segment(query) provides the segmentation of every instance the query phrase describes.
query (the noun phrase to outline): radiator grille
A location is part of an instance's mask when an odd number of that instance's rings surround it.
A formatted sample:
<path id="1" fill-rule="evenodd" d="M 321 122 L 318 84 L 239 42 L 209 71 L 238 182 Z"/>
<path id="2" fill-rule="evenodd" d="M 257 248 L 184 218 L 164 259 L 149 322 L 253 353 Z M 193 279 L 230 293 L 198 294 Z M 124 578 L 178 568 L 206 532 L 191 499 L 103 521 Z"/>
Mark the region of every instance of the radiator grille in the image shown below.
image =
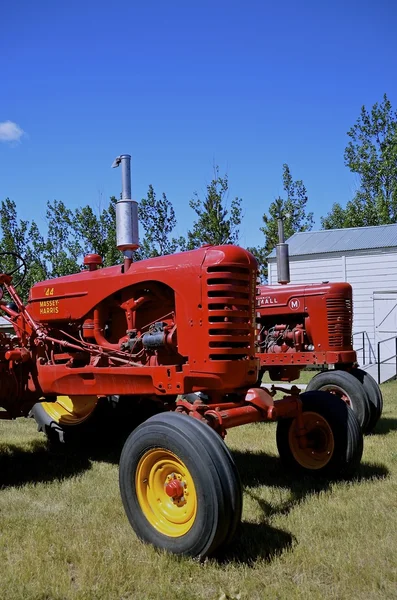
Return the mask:
<path id="1" fill-rule="evenodd" d="M 347 298 L 327 298 L 326 300 L 328 324 L 329 344 L 330 347 L 340 347 L 351 346 L 352 342 L 352 323 L 353 317 L 352 304 L 352 300 Z"/>
<path id="2" fill-rule="evenodd" d="M 207 283 L 209 358 L 213 360 L 239 360 L 252 355 L 253 333 L 254 325 L 252 321 L 255 297 L 251 292 L 251 272 L 249 268 L 236 266 L 221 265 L 208 267 L 206 273 Z"/>

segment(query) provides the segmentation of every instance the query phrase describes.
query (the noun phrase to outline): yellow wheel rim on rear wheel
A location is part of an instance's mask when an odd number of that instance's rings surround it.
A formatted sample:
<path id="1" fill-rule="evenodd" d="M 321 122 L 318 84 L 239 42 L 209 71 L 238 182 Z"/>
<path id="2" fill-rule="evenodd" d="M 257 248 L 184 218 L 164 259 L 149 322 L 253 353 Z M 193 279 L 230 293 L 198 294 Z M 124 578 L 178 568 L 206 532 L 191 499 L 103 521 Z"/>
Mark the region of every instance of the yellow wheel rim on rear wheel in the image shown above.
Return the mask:
<path id="1" fill-rule="evenodd" d="M 58 396 L 56 402 L 43 402 L 41 405 L 48 415 L 57 423 L 61 425 L 78 425 L 85 421 L 93 412 L 97 404 L 98 400 L 98 396 Z"/>
<path id="2" fill-rule="evenodd" d="M 317 470 L 326 466 L 331 459 L 334 451 L 335 443 L 332 430 L 327 420 L 317 413 L 308 411 L 302 413 L 303 423 L 307 434 L 302 439 L 306 445 L 302 447 L 301 439 L 297 434 L 297 426 L 295 418 L 289 429 L 289 443 L 290 449 L 297 463 L 303 467 L 308 469 Z"/>
<path id="3" fill-rule="evenodd" d="M 184 463 L 174 454 L 168 450 L 160 448 L 152 448 L 143 455 L 138 464 L 135 477 L 135 485 L 138 502 L 146 518 L 153 527 L 162 534 L 171 537 L 181 537 L 189 531 L 195 522 L 197 511 L 197 496 L 192 476 Z M 167 494 L 166 487 L 172 480 L 176 481 L 184 493 L 174 499 Z"/>

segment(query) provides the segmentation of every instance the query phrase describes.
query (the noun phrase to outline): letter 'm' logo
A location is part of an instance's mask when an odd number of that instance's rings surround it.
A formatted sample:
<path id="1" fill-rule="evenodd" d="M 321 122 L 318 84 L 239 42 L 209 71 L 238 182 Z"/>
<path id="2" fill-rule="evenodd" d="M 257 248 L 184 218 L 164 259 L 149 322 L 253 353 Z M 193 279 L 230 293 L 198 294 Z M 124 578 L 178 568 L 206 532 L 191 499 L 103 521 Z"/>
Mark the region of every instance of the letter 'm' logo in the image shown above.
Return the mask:
<path id="1" fill-rule="evenodd" d="M 299 299 L 295 298 L 294 298 L 289 301 L 289 308 L 292 310 L 298 310 L 300 307 L 300 303 Z"/>

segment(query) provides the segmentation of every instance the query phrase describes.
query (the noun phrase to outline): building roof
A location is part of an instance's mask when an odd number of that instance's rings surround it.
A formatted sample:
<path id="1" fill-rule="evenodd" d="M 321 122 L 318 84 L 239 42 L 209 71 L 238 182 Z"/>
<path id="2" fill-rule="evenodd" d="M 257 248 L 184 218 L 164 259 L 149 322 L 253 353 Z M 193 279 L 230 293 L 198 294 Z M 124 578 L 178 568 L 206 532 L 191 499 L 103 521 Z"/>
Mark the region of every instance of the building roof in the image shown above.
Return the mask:
<path id="1" fill-rule="evenodd" d="M 296 233 L 286 240 L 289 246 L 289 255 L 293 256 L 328 253 L 333 252 L 342 252 L 358 250 L 397 247 L 397 224 L 361 227 L 328 230 L 314 231 Z M 274 248 L 267 258 L 273 258 L 277 255 Z"/>

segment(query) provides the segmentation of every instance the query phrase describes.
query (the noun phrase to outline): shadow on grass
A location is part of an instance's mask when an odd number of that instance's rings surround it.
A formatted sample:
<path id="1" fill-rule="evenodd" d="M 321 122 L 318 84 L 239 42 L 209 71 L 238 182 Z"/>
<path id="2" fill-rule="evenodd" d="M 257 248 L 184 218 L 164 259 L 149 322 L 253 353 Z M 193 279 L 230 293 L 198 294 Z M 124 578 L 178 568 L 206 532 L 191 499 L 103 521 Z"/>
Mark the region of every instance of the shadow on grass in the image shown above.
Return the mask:
<path id="1" fill-rule="evenodd" d="M 72 477 L 89 469 L 91 465 L 87 457 L 78 455 L 69 456 L 50 452 L 43 443 L 39 441 L 31 444 L 27 449 L 11 444 L 6 445 L 0 449 L 0 488 L 16 486 L 20 486 L 30 483 L 47 482 Z"/>
<path id="2" fill-rule="evenodd" d="M 242 522 L 234 542 L 221 558 L 221 562 L 228 561 L 234 561 L 251 565 L 258 559 L 271 561 L 284 551 L 293 547 L 298 542 L 289 532 L 270 526 L 266 520 L 275 515 L 286 515 L 297 505 L 310 496 L 317 495 L 330 487 L 333 481 L 323 478 L 317 478 L 309 476 L 298 476 L 284 469 L 279 458 L 260 453 L 233 451 L 232 454 L 238 468 L 244 488 L 244 492 L 257 502 L 262 512 L 262 523 Z M 389 470 L 382 465 L 363 462 L 360 466 L 356 475 L 349 480 L 352 486 L 362 481 L 383 479 L 389 476 Z M 268 502 L 262 498 L 255 492 L 255 488 L 262 485 L 277 488 L 290 490 L 289 498 L 285 501 L 274 504 Z"/>
<path id="3" fill-rule="evenodd" d="M 252 567 L 256 561 L 260 559 L 270 562 L 279 556 L 286 550 L 291 549 L 297 542 L 296 538 L 289 532 L 273 527 L 265 522 L 259 523 L 242 522 L 239 526 L 235 537 L 231 545 L 229 545 L 218 559 L 219 564 L 233 562 L 246 564 Z"/>
<path id="4" fill-rule="evenodd" d="M 378 422 L 373 432 L 372 431 L 372 435 L 381 435 L 388 434 L 389 432 L 397 430 L 397 419 L 393 418 L 382 417 Z"/>
<path id="5" fill-rule="evenodd" d="M 328 489 L 334 482 L 330 479 L 306 475 L 300 475 L 284 469 L 279 458 L 262 453 L 232 451 L 242 482 L 245 487 L 245 492 L 258 502 L 265 517 L 282 514 L 287 514 L 299 503 L 309 496 L 316 495 Z M 383 465 L 362 462 L 357 472 L 349 481 L 353 485 L 362 481 L 370 480 L 383 479 L 389 476 L 389 470 Z M 257 487 L 263 485 L 270 487 L 290 490 L 290 496 L 287 501 L 275 505 L 268 503 L 257 496 L 252 488 Z"/>
<path id="6" fill-rule="evenodd" d="M 66 443 L 56 443 L 48 441 L 47 446 L 49 451 L 56 456 L 61 456 L 71 461 L 80 459 L 89 463 L 90 461 L 101 462 L 118 465 L 120 460 L 120 455 L 126 440 L 131 432 L 129 429 L 124 431 L 120 428 L 117 432 L 109 434 L 108 432 L 98 430 L 92 434 L 79 437 L 73 440 L 70 440 Z"/>
<path id="7" fill-rule="evenodd" d="M 332 483 L 330 479 L 294 473 L 284 468 L 279 458 L 262 453 L 248 451 L 244 452 L 233 450 L 232 454 L 239 472 L 244 487 L 253 488 L 263 485 L 291 490 L 291 497 L 286 506 L 270 507 L 260 506 L 267 517 L 273 514 L 283 514 L 287 512 L 295 505 L 307 496 L 317 494 L 329 488 Z M 384 465 L 362 462 L 357 472 L 349 481 L 353 484 L 372 479 L 383 479 L 389 476 L 389 471 Z"/>

